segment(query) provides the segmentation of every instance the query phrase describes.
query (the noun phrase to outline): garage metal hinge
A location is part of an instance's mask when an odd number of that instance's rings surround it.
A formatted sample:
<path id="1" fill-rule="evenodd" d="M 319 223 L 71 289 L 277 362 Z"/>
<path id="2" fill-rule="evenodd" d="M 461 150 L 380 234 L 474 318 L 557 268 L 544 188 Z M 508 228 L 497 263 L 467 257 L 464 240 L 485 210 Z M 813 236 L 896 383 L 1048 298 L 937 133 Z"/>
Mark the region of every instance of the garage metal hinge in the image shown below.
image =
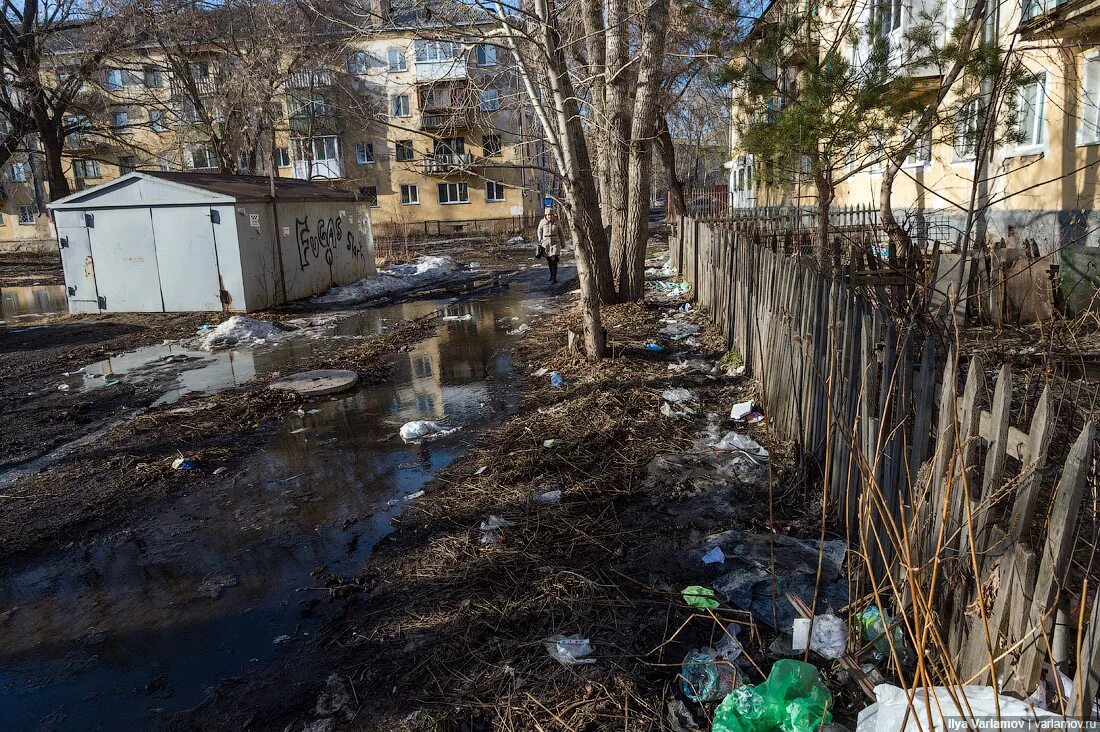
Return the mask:
<path id="1" fill-rule="evenodd" d="M 61 237 L 59 241 L 60 245 L 60 248 L 64 249 L 69 247 L 69 244 L 68 237 Z"/>
<path id="2" fill-rule="evenodd" d="M 220 216 L 220 212 L 217 210 L 212 208 L 210 211 L 210 219 L 213 224 L 221 224 Z"/>
<path id="3" fill-rule="evenodd" d="M 75 296 L 76 292 L 76 288 L 75 286 L 71 286 L 67 288 L 68 294 L 70 296 Z"/>
<path id="4" fill-rule="evenodd" d="M 90 228 L 94 228 L 94 215 L 89 213 L 85 213 L 84 216 L 85 223 L 85 227 Z"/>
<path id="5" fill-rule="evenodd" d="M 219 290 L 221 304 L 226 305 L 230 304 L 232 300 L 230 293 L 224 289 Z"/>
<path id="6" fill-rule="evenodd" d="M 105 296 L 98 296 L 98 305 L 101 310 L 106 310 L 107 306 L 106 300 Z"/>

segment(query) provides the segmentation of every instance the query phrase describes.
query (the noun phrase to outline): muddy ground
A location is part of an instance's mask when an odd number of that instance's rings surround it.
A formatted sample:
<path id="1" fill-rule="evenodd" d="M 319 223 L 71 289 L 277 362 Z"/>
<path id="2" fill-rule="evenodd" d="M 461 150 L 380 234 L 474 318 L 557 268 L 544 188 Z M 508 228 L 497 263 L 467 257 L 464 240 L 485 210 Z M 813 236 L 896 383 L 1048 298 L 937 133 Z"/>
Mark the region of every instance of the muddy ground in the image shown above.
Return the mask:
<path id="1" fill-rule="evenodd" d="M 64 278 L 59 254 L 55 252 L 47 254 L 0 253 L 0 288 L 5 287 L 40 285 L 55 285 L 64 284 Z"/>

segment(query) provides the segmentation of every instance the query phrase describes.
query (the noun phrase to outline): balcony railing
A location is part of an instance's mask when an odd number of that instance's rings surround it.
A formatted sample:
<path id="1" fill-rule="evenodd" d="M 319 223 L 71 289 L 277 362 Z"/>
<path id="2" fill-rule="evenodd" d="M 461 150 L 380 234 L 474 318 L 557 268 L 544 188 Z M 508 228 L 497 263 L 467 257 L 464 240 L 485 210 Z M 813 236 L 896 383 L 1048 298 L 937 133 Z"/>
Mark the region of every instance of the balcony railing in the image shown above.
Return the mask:
<path id="1" fill-rule="evenodd" d="M 451 154 L 430 154 L 422 162 L 423 173 L 427 175 L 446 175 L 454 173 L 467 171 L 472 167 L 473 159 L 470 153 L 453 153 Z"/>
<path id="2" fill-rule="evenodd" d="M 194 88 L 200 96 L 208 96 L 216 94 L 219 86 L 217 79 L 213 76 L 195 77 L 190 81 L 194 83 Z M 171 93 L 173 97 L 185 97 L 191 94 L 190 88 L 187 80 L 177 78 L 173 78 L 170 82 Z"/>
<path id="3" fill-rule="evenodd" d="M 293 72 L 288 75 L 287 82 L 287 86 L 291 88 L 312 88 L 332 86 L 334 83 L 334 75 L 330 70 L 324 69 L 310 70 Z"/>
<path id="4" fill-rule="evenodd" d="M 338 159 L 323 159 L 314 161 L 303 160 L 293 162 L 294 178 L 307 180 L 318 179 L 339 179 L 344 177 L 342 162 Z"/>
<path id="5" fill-rule="evenodd" d="M 446 129 L 464 129 L 472 126 L 472 114 L 470 110 L 464 108 L 463 110 L 429 111 L 422 114 L 420 120 L 420 127 L 425 130 Z"/>

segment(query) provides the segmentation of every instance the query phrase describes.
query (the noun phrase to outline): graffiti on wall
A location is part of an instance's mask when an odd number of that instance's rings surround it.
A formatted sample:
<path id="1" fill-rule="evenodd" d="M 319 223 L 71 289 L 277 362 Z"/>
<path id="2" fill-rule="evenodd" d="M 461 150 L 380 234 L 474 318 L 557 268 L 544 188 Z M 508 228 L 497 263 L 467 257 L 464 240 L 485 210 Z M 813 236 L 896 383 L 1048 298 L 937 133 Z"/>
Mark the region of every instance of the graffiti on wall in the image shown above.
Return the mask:
<path id="1" fill-rule="evenodd" d="M 342 245 L 355 259 L 364 257 L 364 247 L 351 231 L 344 232 L 342 216 L 316 219 L 311 226 L 309 217 L 295 220 L 297 245 L 300 259 L 300 268 L 305 269 L 312 262 L 323 259 L 330 267 L 333 263 L 336 249 Z"/>

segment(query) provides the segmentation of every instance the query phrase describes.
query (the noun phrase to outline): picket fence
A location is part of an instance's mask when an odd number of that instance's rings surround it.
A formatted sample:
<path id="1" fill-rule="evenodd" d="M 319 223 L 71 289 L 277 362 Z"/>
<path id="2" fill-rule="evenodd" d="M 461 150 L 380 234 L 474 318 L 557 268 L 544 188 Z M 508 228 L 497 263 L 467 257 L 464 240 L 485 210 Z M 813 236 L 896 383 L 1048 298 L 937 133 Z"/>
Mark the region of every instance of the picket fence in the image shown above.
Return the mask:
<path id="1" fill-rule="evenodd" d="M 1069 622 L 1070 604 L 1086 591 L 1071 566 L 1086 487 L 1093 488 L 1094 425 L 1087 422 L 1058 466 L 1048 462 L 1054 419 L 1050 386 L 1045 387 L 1028 425 L 1011 423 L 1023 405 L 1013 405 L 1011 365 L 983 364 L 977 355 L 966 363 L 951 344 L 939 343 L 910 320 L 888 316 L 875 294 L 847 272 L 822 274 L 779 227 L 734 221 L 702 222 L 684 217 L 669 242 L 673 264 L 693 287 L 695 299 L 742 357 L 748 373 L 760 382 L 767 420 L 779 437 L 793 441 L 826 481 L 829 504 L 852 540 L 863 545 L 872 582 L 908 603 L 933 598 L 926 615 L 939 618 L 938 656 L 952 659 L 960 682 L 989 684 L 1001 677 L 1010 691 L 1025 694 L 1035 690 L 1045 661 L 1076 668 L 1075 687 L 1066 710 L 1082 710 L 1100 687 L 1100 599 L 1079 597 L 1081 610 L 1092 599 L 1091 619 Z M 984 397 L 987 366 L 998 372 L 991 398 Z M 908 628 L 924 639 L 926 629 Z M 967 369 L 961 392 L 958 375 Z"/>

